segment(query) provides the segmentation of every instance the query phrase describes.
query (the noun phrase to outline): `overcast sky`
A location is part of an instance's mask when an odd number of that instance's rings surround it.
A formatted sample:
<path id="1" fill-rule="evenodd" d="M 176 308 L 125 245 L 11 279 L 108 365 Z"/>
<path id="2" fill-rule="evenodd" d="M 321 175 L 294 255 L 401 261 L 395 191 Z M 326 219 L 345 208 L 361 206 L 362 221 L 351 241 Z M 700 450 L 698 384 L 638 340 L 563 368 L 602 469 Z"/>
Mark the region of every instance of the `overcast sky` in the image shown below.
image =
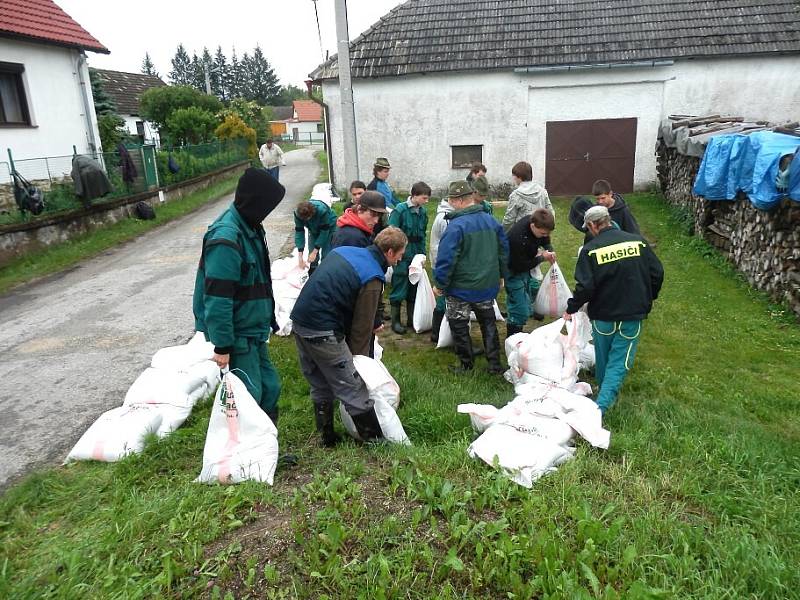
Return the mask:
<path id="1" fill-rule="evenodd" d="M 139 72 L 144 53 L 148 51 L 162 77 L 166 81 L 177 45 L 182 42 L 191 56 L 194 51 L 199 55 L 205 45 L 213 54 L 219 44 L 228 59 L 234 46 L 239 57 L 259 44 L 283 85 L 292 84 L 302 87 L 307 75 L 321 62 L 325 52 L 336 53 L 334 0 L 317 0 L 323 47 L 321 52 L 312 0 L 179 0 L 140 0 L 135 2 L 115 0 L 55 0 L 57 4 L 111 51 L 110 55 L 87 53 L 90 65 L 98 68 L 132 72 Z M 349 33 L 352 40 L 403 0 L 348 0 Z"/>

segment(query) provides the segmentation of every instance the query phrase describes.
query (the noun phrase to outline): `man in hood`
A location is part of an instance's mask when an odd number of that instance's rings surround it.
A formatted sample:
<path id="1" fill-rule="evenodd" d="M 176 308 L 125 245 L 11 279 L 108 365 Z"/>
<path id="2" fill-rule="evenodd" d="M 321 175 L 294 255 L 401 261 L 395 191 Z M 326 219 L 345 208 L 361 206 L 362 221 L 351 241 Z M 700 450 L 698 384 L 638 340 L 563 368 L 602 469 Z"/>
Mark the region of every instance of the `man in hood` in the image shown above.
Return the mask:
<path id="1" fill-rule="evenodd" d="M 532 168 L 529 163 L 522 161 L 514 165 L 512 172 L 512 180 L 518 187 L 510 194 L 506 211 L 502 224 L 506 234 L 516 222 L 533 214 L 534 211 L 540 208 L 546 209 L 555 215 L 554 210 L 546 190 L 541 184 L 532 181 Z"/>
<path id="2" fill-rule="evenodd" d="M 373 232 L 375 226 L 387 211 L 384 198 L 380 193 L 373 191 L 367 191 L 360 195 L 358 203 L 349 208 L 346 208 L 343 214 L 336 220 L 336 230 L 333 235 L 331 249 L 343 246 L 367 247 L 372 244 Z"/>
<path id="3" fill-rule="evenodd" d="M 271 326 L 275 321 L 268 249 L 262 222 L 284 198 L 285 188 L 262 168 L 248 168 L 239 180 L 234 201 L 209 227 L 205 235 L 194 289 L 193 306 L 196 330 L 204 332 L 206 339 L 214 344 L 214 360 L 221 369 L 228 367 L 238 375 L 261 408 L 277 426 L 280 389 L 279 376 L 269 357 L 267 346 Z"/>
<path id="4" fill-rule="evenodd" d="M 622 196 L 612 190 L 610 183 L 606 180 L 596 180 L 592 187 L 592 193 L 595 197 L 597 205 L 603 206 L 608 209 L 612 221 L 616 223 L 622 231 L 639 235 L 640 231 L 638 224 L 626 204 Z"/>

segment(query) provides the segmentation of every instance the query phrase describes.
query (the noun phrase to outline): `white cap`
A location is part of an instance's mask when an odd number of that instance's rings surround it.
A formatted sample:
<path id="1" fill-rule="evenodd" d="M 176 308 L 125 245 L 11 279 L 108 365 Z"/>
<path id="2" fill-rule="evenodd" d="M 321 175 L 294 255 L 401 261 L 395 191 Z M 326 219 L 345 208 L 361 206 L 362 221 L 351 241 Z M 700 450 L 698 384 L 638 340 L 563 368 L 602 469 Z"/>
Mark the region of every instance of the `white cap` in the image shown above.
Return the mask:
<path id="1" fill-rule="evenodd" d="M 592 207 L 587 210 L 584 216 L 584 228 L 591 222 L 596 222 L 611 218 L 608 209 L 603 206 L 597 205 Z"/>

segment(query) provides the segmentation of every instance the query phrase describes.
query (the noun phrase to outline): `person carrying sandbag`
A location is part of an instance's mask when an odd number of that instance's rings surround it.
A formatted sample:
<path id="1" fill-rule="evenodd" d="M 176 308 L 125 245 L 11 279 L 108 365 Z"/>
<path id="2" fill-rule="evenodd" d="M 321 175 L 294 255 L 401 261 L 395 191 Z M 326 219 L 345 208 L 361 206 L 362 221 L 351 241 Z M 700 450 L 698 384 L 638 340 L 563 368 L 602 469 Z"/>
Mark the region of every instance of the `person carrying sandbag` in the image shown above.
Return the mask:
<path id="1" fill-rule="evenodd" d="M 291 317 L 301 371 L 310 384 L 310 393 L 314 408 L 316 426 L 325 447 L 332 447 L 341 440 L 334 430 L 334 400 L 339 399 L 352 419 L 361 439 L 366 441 L 383 439 L 383 433 L 366 385 L 354 366 L 353 355 L 368 355 L 374 331 L 383 325 L 375 316 L 385 281 L 385 271 L 402 259 L 408 242 L 406 235 L 399 228 L 389 227 L 376 236 L 374 244 L 366 248 L 345 246 L 334 249 L 304 286 L 291 313 Z"/>
<path id="2" fill-rule="evenodd" d="M 640 235 L 626 232 L 614 227 L 608 209 L 603 206 L 594 206 L 585 212 L 584 223 L 593 237 L 581 250 L 576 266 L 575 275 L 576 287 L 563 316 L 567 321 L 588 302 L 588 316 L 592 321 L 593 340 L 596 356 L 595 375 L 599 388 L 596 401 L 603 415 L 613 405 L 627 373 L 633 365 L 643 321 L 650 312 L 662 286 L 664 275 L 663 266 L 646 241 Z"/>

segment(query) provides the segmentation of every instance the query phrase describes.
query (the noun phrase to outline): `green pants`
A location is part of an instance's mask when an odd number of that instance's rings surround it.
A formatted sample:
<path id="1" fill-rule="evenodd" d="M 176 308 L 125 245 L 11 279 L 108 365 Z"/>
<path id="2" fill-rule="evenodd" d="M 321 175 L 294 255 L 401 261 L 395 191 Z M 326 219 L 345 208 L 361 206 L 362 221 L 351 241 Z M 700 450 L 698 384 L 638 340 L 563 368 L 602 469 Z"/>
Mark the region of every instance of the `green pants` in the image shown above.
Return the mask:
<path id="1" fill-rule="evenodd" d="M 642 321 L 625 321 L 613 322 L 592 320 L 594 346 L 596 355 L 595 376 L 599 386 L 599 391 L 596 402 L 599 407 L 604 414 L 614 403 L 621 387 L 628 372 L 632 367 L 637 349 L 642 325 Z"/>
<path id="2" fill-rule="evenodd" d="M 328 240 L 325 244 L 320 247 L 317 257 L 312 266 L 316 268 L 321 260 L 326 257 L 331 250 L 331 236 L 329 236 Z M 316 236 L 313 236 L 309 231 L 309 240 L 308 238 L 309 246 L 308 250 L 309 254 L 314 249 L 316 242 Z"/>
<path id="3" fill-rule="evenodd" d="M 269 358 L 267 343 L 248 338 L 242 338 L 237 340 L 230 358 L 230 370 L 239 369 L 235 374 L 241 379 L 250 393 L 264 412 L 271 416 L 277 412 L 277 407 L 281 389 L 280 379 L 277 371 Z"/>
<path id="4" fill-rule="evenodd" d="M 413 303 L 416 297 L 417 286 L 411 284 L 408 278 L 408 271 L 410 264 L 410 260 L 402 260 L 394 267 L 391 282 L 391 290 L 389 298 L 391 304 L 399 304 L 405 300 Z"/>
<path id="5" fill-rule="evenodd" d="M 519 327 L 523 327 L 529 318 L 531 313 L 531 300 L 529 294 L 530 283 L 532 279 L 529 272 L 513 273 L 505 280 L 506 300 L 506 304 L 508 316 L 508 322 Z"/>
<path id="6" fill-rule="evenodd" d="M 443 294 L 436 297 L 435 310 L 445 314 L 446 311 L 446 304 L 445 295 Z"/>

